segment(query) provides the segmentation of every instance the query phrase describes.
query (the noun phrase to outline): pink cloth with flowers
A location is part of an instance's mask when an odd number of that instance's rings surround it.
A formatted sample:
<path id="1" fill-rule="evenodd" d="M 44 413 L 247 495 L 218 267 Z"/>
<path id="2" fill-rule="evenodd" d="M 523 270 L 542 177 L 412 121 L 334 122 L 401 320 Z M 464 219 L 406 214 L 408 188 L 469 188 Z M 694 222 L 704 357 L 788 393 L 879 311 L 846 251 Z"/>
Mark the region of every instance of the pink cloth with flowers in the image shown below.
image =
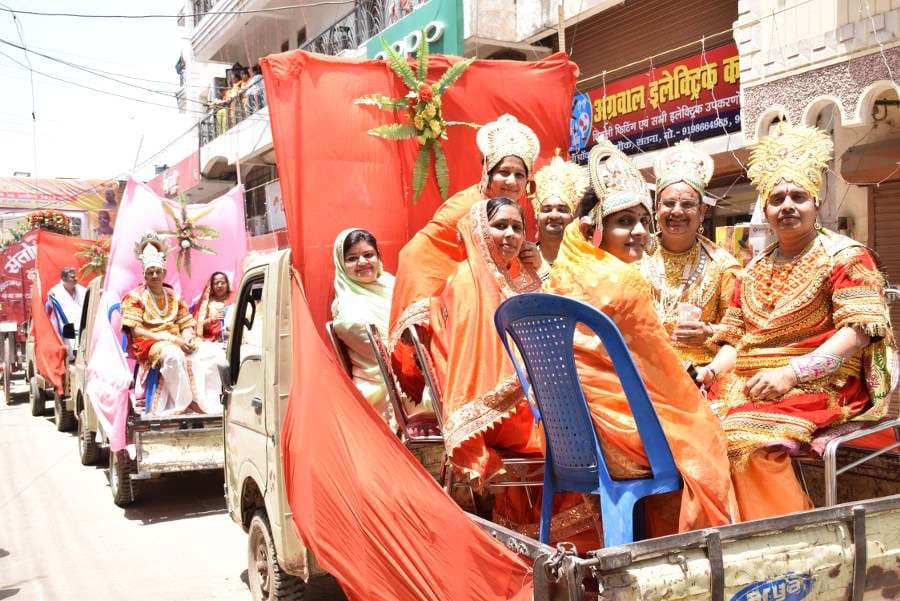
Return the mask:
<path id="1" fill-rule="evenodd" d="M 105 277 L 101 302 L 93 328 L 87 372 L 87 392 L 109 441 L 111 451 L 116 452 L 126 447 L 125 428 L 128 412 L 128 398 L 132 377 L 121 343 L 120 311 L 114 309 L 128 292 L 143 282 L 143 268 L 133 251 L 135 244 L 146 231 L 175 230 L 177 225 L 161 204 L 166 201 L 180 218 L 180 208 L 177 202 L 158 197 L 148 186 L 129 179 L 123 196 L 111 241 L 107 272 Z M 188 218 L 199 215 L 196 225 L 211 227 L 219 233 L 217 239 L 199 241 L 216 253 L 211 255 L 192 250 L 190 275 L 177 268 L 177 240 L 168 240 L 171 248 L 166 264 L 167 270 L 165 281 L 178 291 L 189 305 L 200 297 L 212 271 L 226 272 L 233 285 L 240 279 L 248 247 L 245 225 L 243 188 L 239 186 L 207 204 L 187 205 Z"/>

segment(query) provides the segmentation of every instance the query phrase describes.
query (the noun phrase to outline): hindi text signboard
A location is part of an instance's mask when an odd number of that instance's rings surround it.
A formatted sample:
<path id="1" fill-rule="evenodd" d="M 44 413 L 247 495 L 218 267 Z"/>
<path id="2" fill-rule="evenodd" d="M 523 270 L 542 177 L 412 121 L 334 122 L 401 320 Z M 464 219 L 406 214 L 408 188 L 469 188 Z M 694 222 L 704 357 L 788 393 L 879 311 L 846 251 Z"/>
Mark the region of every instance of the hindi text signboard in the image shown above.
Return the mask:
<path id="1" fill-rule="evenodd" d="M 740 130 L 740 68 L 737 47 L 732 43 L 701 54 L 697 54 L 643 73 L 612 82 L 575 95 L 571 120 L 572 134 L 570 152 L 578 162 L 586 162 L 588 149 L 600 138 L 606 137 L 626 153 L 645 152 L 668 146 L 682 139 L 698 140 Z"/>

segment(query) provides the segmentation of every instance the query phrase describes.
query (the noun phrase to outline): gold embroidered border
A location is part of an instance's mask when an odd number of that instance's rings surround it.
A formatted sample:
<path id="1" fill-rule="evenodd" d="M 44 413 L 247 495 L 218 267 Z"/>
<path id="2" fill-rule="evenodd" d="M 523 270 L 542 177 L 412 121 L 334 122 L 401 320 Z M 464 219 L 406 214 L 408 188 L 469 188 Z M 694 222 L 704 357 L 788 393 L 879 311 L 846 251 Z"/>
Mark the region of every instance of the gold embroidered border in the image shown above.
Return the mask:
<path id="1" fill-rule="evenodd" d="M 430 308 L 431 298 L 427 297 L 418 300 L 409 305 L 400 315 L 394 328 L 391 332 L 388 341 L 388 352 L 393 353 L 397 343 L 400 339 L 404 331 L 411 326 L 428 324 L 430 320 Z"/>
<path id="2" fill-rule="evenodd" d="M 552 517 L 550 526 L 551 534 L 551 544 L 568 539 L 594 527 L 602 544 L 603 539 L 601 517 L 598 498 L 583 494 L 583 502 L 573 507 L 558 513 Z M 495 514 L 494 521 L 501 526 L 514 530 L 533 539 L 537 539 L 539 535 L 539 524 L 520 524 Z"/>
<path id="3" fill-rule="evenodd" d="M 734 469 L 739 471 L 745 467 L 752 454 L 759 449 L 779 440 L 793 440 L 807 445 L 817 428 L 812 421 L 799 417 L 763 412 L 743 412 L 727 416 L 722 422 L 728 441 L 728 455 Z"/>
<path id="4" fill-rule="evenodd" d="M 445 444 L 451 457 L 454 450 L 467 440 L 492 427 L 510 415 L 511 411 L 522 397 L 521 388 L 517 377 L 513 375 L 503 381 L 493 390 L 475 399 L 466 402 L 458 409 L 449 415 L 444 427 Z"/>

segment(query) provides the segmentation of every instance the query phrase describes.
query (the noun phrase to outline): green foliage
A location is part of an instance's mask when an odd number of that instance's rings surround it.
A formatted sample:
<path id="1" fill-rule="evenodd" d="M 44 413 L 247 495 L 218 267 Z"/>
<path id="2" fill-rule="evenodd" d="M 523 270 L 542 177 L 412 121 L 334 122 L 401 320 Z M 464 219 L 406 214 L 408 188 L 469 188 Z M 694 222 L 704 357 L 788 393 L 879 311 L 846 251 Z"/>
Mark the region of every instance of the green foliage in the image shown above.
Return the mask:
<path id="1" fill-rule="evenodd" d="M 450 67 L 433 87 L 436 96 L 440 96 L 452 85 L 458 80 L 469 66 L 474 62 L 475 58 L 473 57 L 458 62 Z"/>
<path id="2" fill-rule="evenodd" d="M 399 140 L 411 138 L 416 136 L 416 130 L 414 126 L 410 124 L 400 124 L 394 123 L 380 126 L 369 130 L 368 134 L 390 140 Z"/>
<path id="3" fill-rule="evenodd" d="M 417 202 L 425 183 L 430 168 L 431 160 L 431 153 L 434 142 L 430 140 L 427 143 L 421 146 L 417 155 L 414 166 L 413 175 L 413 202 Z"/>
<path id="4" fill-rule="evenodd" d="M 425 82 L 427 76 L 429 53 L 428 44 L 424 28 L 420 33 L 421 37 L 421 42 L 419 45 L 417 52 L 417 74 L 419 82 Z"/>
<path id="5" fill-rule="evenodd" d="M 418 86 L 418 82 L 412 70 L 404 57 L 400 55 L 392 48 L 387 43 L 382 36 L 381 43 L 383 48 L 388 57 L 388 62 L 390 67 L 410 90 L 416 90 Z"/>
<path id="6" fill-rule="evenodd" d="M 438 186 L 442 199 L 446 199 L 449 195 L 449 170 L 446 158 L 439 140 L 437 140 L 433 143 L 433 147 L 435 158 L 435 174 Z"/>
<path id="7" fill-rule="evenodd" d="M 407 103 L 405 98 L 393 98 L 380 94 L 371 94 L 356 99 L 352 102 L 357 105 L 361 105 L 374 106 L 380 109 L 393 111 L 407 108 Z"/>

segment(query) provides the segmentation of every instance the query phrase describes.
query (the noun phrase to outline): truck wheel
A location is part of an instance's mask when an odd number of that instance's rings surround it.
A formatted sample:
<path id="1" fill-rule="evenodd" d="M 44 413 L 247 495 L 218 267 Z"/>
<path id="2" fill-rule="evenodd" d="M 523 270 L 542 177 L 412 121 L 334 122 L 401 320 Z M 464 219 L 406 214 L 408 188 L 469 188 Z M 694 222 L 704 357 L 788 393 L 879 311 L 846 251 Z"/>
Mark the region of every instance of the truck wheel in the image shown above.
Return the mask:
<path id="1" fill-rule="evenodd" d="M 80 460 L 83 465 L 92 465 L 98 462 L 101 451 L 100 445 L 96 442 L 95 435 L 96 433 L 89 430 L 87 423 L 85 410 L 83 408 L 78 415 L 78 448 Z"/>
<path id="2" fill-rule="evenodd" d="M 66 409 L 64 398 L 56 391 L 53 392 L 54 402 L 54 418 L 57 430 L 61 432 L 66 432 L 71 431 L 75 428 L 76 422 L 74 413 Z"/>
<path id="3" fill-rule="evenodd" d="M 124 507 L 137 501 L 139 494 L 139 482 L 132 479 L 130 474 L 135 473 L 134 464 L 125 449 L 115 452 L 109 451 L 109 483 L 114 502 L 117 506 Z"/>
<path id="4" fill-rule="evenodd" d="M 267 518 L 263 510 L 258 510 L 254 515 L 251 521 L 248 534 L 248 577 L 251 594 L 254 601 L 302 601 L 305 596 L 305 583 L 302 579 L 285 573 L 278 563 Z"/>
<path id="5" fill-rule="evenodd" d="M 33 375 L 30 379 L 30 400 L 31 414 L 34 416 L 42 416 L 46 413 L 44 391 L 38 386 L 37 377 Z"/>

